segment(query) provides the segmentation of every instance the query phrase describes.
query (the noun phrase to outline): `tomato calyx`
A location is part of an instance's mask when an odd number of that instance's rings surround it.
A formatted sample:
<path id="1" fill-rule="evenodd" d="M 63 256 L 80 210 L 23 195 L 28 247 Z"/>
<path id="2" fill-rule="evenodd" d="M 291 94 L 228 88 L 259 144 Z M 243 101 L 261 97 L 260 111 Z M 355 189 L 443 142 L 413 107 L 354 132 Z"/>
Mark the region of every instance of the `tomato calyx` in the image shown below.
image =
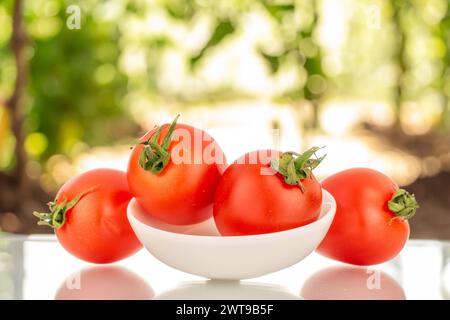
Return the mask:
<path id="1" fill-rule="evenodd" d="M 324 147 L 313 147 L 301 154 L 294 152 L 284 152 L 280 158 L 271 158 L 270 164 L 272 168 L 284 177 L 284 181 L 290 185 L 297 185 L 301 188 L 302 192 L 306 191 L 304 186 L 302 180 L 309 178 L 311 175 L 313 170 L 322 162 L 326 155 L 317 158 L 316 152 Z"/>
<path id="2" fill-rule="evenodd" d="M 55 229 L 61 228 L 64 224 L 66 220 L 66 215 L 67 211 L 74 207 L 83 196 L 92 191 L 97 187 L 92 187 L 81 193 L 69 202 L 66 198 L 61 203 L 57 204 L 58 198 L 47 204 L 50 212 L 41 213 L 36 211 L 32 214 L 38 218 L 39 218 L 38 225 L 43 225 L 51 227 Z"/>
<path id="3" fill-rule="evenodd" d="M 399 218 L 402 219 L 407 220 L 413 217 L 419 207 L 419 205 L 414 195 L 403 189 L 398 189 L 394 194 L 391 199 L 388 203 L 388 208 L 396 215 L 393 219 Z"/>
<path id="4" fill-rule="evenodd" d="M 162 126 L 159 126 L 157 130 L 148 140 L 141 143 L 144 147 L 141 152 L 139 159 L 139 164 L 142 169 L 149 171 L 155 174 L 161 173 L 170 160 L 170 154 L 168 150 L 170 145 L 172 136 L 175 129 L 177 121 L 180 115 L 178 114 L 173 121 L 170 126 L 168 131 L 165 136 L 161 144 L 158 144 L 158 140 L 161 134 Z"/>

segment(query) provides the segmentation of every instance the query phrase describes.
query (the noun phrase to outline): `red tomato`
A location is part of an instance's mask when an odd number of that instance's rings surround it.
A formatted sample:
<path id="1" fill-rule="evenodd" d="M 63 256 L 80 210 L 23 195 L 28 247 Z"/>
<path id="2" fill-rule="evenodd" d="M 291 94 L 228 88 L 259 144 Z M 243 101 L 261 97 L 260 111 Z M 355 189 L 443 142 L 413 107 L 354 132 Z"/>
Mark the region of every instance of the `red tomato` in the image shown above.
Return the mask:
<path id="1" fill-rule="evenodd" d="M 389 178 L 383 174 L 374 170 L 365 168 L 355 168 L 338 173 L 328 178 L 322 182 L 322 187 L 333 195 L 337 204 L 337 211 L 329 232 L 316 251 L 323 255 L 344 262 L 357 265 L 370 265 L 382 263 L 396 256 L 404 246 L 409 236 L 409 225 L 406 219 L 413 216 L 418 206 L 414 196 L 401 189 Z"/>
<path id="2" fill-rule="evenodd" d="M 298 227 L 315 221 L 320 213 L 322 198 L 321 187 L 311 172 L 313 163 L 316 166 L 322 159 L 306 159 L 305 166 L 299 165 L 298 169 L 307 171 L 300 172 L 304 177 L 300 179 L 294 167 L 294 174 L 289 176 L 286 171 L 287 167 L 293 165 L 298 157 L 272 150 L 249 152 L 227 168 L 217 189 L 214 204 L 214 216 L 217 227 L 220 233 L 225 236 L 236 235 L 249 235 L 276 232 Z M 269 162 L 270 158 L 277 159 L 279 164 L 278 173 L 272 168 L 274 161 Z"/>
<path id="3" fill-rule="evenodd" d="M 185 124 L 176 124 L 176 118 L 172 125 L 166 124 L 150 131 L 140 140 L 146 144 L 139 144 L 133 149 L 129 162 L 127 176 L 131 192 L 142 207 L 151 216 L 165 222 L 178 225 L 184 225 L 198 223 L 212 216 L 212 205 L 216 188 L 226 166 L 226 162 L 223 152 L 217 143 L 204 131 Z M 171 126 L 174 131 L 172 137 Z"/>
<path id="4" fill-rule="evenodd" d="M 41 219 L 40 223 L 54 227 L 58 240 L 65 249 L 78 258 L 95 263 L 110 263 L 130 256 L 142 247 L 127 220 L 127 206 L 132 196 L 128 189 L 125 173 L 117 170 L 109 169 L 95 169 L 82 174 L 66 182 L 57 194 L 55 202 L 50 204 L 51 213 L 34 213 Z"/>

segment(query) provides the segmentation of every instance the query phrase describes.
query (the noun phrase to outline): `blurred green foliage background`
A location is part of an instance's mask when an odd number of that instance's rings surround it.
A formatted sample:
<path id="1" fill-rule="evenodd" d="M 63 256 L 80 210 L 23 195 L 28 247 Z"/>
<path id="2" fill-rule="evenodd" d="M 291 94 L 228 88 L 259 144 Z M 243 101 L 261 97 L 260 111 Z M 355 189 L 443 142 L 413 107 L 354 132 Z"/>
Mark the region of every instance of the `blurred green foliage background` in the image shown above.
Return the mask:
<path id="1" fill-rule="evenodd" d="M 320 119 L 326 105 L 336 103 L 354 105 L 351 113 L 369 115 L 361 118 L 382 127 L 388 141 L 393 135 L 408 148 L 421 147 L 417 137 L 433 138 L 440 144 L 447 138 L 450 127 L 450 71 L 449 67 L 450 15 L 447 0 L 346 0 L 342 1 L 322 0 L 215 0 L 24 0 L 23 18 L 30 41 L 26 51 L 29 60 L 28 79 L 23 101 L 24 115 L 25 149 L 29 158 L 28 175 L 37 179 L 46 191 L 52 193 L 61 182 L 50 173 L 62 156 L 72 159 L 95 146 L 131 145 L 137 134 L 159 119 L 161 113 L 185 112 L 206 105 L 213 113 L 216 105 L 228 105 L 244 100 L 268 101 L 275 106 L 281 104 L 303 110 L 298 125 L 305 134 L 316 135 L 328 130 Z M 0 5 L 0 104 L 5 103 L 13 91 L 16 77 L 15 61 L 11 51 L 13 0 L 1 0 Z M 11 130 L 11 121 L 6 108 L 0 107 L 0 171 L 11 172 L 15 165 L 15 137 Z M 72 4 L 81 9 L 81 29 L 68 29 L 67 22 L 73 15 L 68 9 Z M 437 156 L 433 150 L 413 152 L 421 159 L 430 156 L 441 158 L 450 155 L 445 147 Z M 347 113 L 339 113 L 327 127 L 346 121 Z M 439 164 L 439 172 L 446 166 Z"/>

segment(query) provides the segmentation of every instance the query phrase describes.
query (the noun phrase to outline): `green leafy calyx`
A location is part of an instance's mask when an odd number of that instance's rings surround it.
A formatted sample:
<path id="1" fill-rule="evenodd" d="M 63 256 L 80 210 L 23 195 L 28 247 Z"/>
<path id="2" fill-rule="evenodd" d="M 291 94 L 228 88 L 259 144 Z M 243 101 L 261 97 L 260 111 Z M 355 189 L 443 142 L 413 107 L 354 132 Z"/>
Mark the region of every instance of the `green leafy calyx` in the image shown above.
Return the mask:
<path id="1" fill-rule="evenodd" d="M 139 159 L 139 163 L 140 167 L 147 171 L 157 174 L 161 173 L 168 163 L 170 159 L 170 154 L 168 150 L 170 145 L 173 134 L 176 127 L 177 121 L 180 115 L 177 115 L 171 124 L 168 131 L 160 145 L 158 142 L 161 132 L 163 126 L 158 127 L 156 131 L 148 140 L 141 143 L 144 146 L 141 151 Z"/>
<path id="2" fill-rule="evenodd" d="M 276 171 L 283 176 L 286 183 L 290 185 L 299 185 L 302 191 L 305 192 L 305 189 L 303 185 L 302 180 L 309 178 L 311 175 L 313 170 L 322 162 L 326 155 L 321 157 L 317 157 L 316 152 L 322 148 L 319 147 L 312 147 L 303 153 L 299 154 L 294 152 L 286 152 L 281 155 L 281 157 L 271 159 L 271 167 Z"/>
<path id="3" fill-rule="evenodd" d="M 399 218 L 407 220 L 411 218 L 415 215 L 419 205 L 414 195 L 403 189 L 398 189 L 394 194 L 390 201 L 388 203 L 388 208 L 396 215 L 395 218 Z"/>
<path id="4" fill-rule="evenodd" d="M 32 214 L 38 218 L 39 218 L 38 225 L 45 225 L 57 229 L 62 227 L 66 221 L 66 215 L 67 211 L 74 207 L 83 196 L 92 191 L 97 187 L 93 187 L 81 193 L 73 199 L 69 201 L 69 200 L 65 199 L 58 204 L 58 200 L 56 199 L 52 202 L 48 202 L 49 212 L 42 213 L 36 211 Z"/>

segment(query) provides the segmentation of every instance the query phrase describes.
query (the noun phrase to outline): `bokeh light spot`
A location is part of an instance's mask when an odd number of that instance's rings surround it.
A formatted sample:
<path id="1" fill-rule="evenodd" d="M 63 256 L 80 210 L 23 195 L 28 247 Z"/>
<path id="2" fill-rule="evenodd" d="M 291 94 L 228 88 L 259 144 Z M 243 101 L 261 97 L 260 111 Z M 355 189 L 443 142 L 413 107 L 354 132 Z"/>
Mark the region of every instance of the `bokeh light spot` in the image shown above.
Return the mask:
<path id="1" fill-rule="evenodd" d="M 37 157 L 39 156 L 47 149 L 48 145 L 48 140 L 47 138 L 44 134 L 37 132 L 29 134 L 26 138 L 25 143 L 25 148 L 28 153 L 33 156 Z"/>

